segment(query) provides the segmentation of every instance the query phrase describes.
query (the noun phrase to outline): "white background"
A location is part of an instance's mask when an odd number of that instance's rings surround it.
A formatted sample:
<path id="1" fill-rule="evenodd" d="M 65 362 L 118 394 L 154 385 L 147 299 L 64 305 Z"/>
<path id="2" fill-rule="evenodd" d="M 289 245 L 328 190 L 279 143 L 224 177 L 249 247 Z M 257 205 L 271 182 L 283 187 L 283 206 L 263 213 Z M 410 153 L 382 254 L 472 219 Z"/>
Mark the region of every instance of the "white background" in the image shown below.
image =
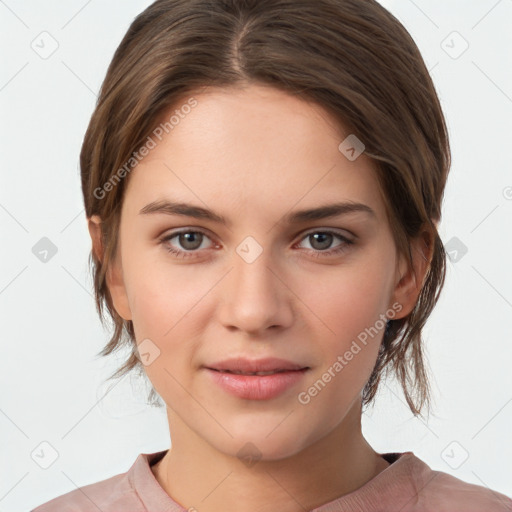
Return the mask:
<path id="1" fill-rule="evenodd" d="M 58 1 L 0 0 L 1 61 L 0 66 L 1 169 L 0 208 L 1 242 L 0 303 L 2 335 L 0 425 L 0 512 L 25 511 L 63 493 L 126 471 L 140 453 L 149 453 L 169 448 L 168 428 L 164 411 L 143 405 L 147 390 L 142 382 L 125 377 L 102 400 L 108 385 L 103 381 L 121 361 L 96 357 L 109 337 L 97 319 L 87 263 L 90 246 L 79 181 L 78 159 L 81 143 L 111 56 L 135 16 L 151 3 L 143 0 L 78 0 Z M 425 330 L 426 348 L 433 376 L 434 413 L 427 422 L 412 416 L 395 382 L 384 386 L 375 407 L 363 414 L 363 431 L 378 452 L 412 451 L 432 468 L 512 496 L 512 271 L 512 172 L 510 152 L 512 128 L 512 0 L 383 0 L 383 4 L 405 25 L 417 43 L 432 74 L 448 123 L 454 159 L 445 196 L 440 232 L 445 244 L 465 244 L 468 253 L 449 263 L 447 281 L 441 299 Z M 46 470 L 35 463 L 30 454 L 46 441 L 59 453 L 56 461 Z M 58 49 L 45 60 L 30 46 L 45 30 L 58 42 Z M 31 250 L 42 237 L 48 237 L 59 251 L 43 264 Z M 457 58 L 465 42 L 470 46 Z"/>

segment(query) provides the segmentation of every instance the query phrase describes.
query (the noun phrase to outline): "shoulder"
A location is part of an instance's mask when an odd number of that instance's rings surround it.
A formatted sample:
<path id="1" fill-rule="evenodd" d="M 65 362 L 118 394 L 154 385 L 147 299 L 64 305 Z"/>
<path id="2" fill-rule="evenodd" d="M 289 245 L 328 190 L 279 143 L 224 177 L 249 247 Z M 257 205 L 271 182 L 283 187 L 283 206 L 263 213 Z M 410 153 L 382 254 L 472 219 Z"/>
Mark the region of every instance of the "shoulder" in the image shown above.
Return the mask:
<path id="1" fill-rule="evenodd" d="M 481 485 L 471 484 L 442 471 L 433 470 L 420 459 L 410 453 L 412 456 L 410 461 L 411 467 L 414 471 L 414 481 L 416 493 L 416 510 L 434 510 L 438 512 L 512 512 L 512 499 L 503 494 Z"/>
<path id="2" fill-rule="evenodd" d="M 71 512 L 83 512 L 93 510 L 100 510 L 103 512 L 108 512 L 122 510 L 130 510 L 130 512 L 143 511 L 145 510 L 135 491 L 126 485 L 125 474 L 121 474 L 99 482 L 83 486 L 53 499 L 35 508 L 32 512 L 59 512 L 65 510 Z"/>
<path id="3" fill-rule="evenodd" d="M 122 510 L 129 512 L 144 512 L 146 508 L 139 496 L 134 478 L 141 467 L 147 465 L 147 454 L 140 454 L 128 471 L 98 482 L 82 486 L 36 507 L 30 512 L 60 512 L 64 510 L 68 512 L 82 512 L 94 510 L 100 510 L 104 512 L 118 512 Z"/>

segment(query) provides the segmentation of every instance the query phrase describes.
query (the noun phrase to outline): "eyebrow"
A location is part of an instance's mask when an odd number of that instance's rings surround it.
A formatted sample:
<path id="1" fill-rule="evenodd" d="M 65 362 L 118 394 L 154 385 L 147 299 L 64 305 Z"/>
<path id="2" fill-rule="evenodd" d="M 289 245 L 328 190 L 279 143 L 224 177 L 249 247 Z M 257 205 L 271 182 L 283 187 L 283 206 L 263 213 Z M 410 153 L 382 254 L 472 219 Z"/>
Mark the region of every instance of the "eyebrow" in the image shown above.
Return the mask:
<path id="1" fill-rule="evenodd" d="M 377 217 L 375 211 L 366 204 L 349 201 L 328 204 L 317 207 L 295 211 L 284 216 L 282 222 L 292 225 L 308 221 L 321 220 L 358 212 L 364 213 L 376 219 Z M 182 202 L 175 202 L 167 200 L 161 200 L 149 203 L 140 210 L 139 214 L 161 214 L 185 216 L 200 219 L 208 220 L 225 225 L 231 225 L 225 217 L 206 208 Z"/>

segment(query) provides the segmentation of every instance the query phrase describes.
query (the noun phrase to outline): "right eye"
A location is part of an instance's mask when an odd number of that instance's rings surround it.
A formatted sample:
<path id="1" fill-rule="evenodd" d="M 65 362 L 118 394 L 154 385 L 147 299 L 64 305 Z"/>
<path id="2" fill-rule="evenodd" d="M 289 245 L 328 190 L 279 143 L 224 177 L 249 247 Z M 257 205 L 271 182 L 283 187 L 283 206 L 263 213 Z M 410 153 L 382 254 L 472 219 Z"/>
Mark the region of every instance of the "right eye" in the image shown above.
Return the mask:
<path id="1" fill-rule="evenodd" d="M 205 232 L 194 229 L 185 229 L 187 230 L 174 231 L 160 239 L 160 241 L 164 246 L 167 251 L 181 258 L 194 257 L 196 252 L 200 249 L 205 238 L 209 238 Z M 177 237 L 177 242 L 181 245 L 182 249 L 176 247 L 169 242 Z"/>

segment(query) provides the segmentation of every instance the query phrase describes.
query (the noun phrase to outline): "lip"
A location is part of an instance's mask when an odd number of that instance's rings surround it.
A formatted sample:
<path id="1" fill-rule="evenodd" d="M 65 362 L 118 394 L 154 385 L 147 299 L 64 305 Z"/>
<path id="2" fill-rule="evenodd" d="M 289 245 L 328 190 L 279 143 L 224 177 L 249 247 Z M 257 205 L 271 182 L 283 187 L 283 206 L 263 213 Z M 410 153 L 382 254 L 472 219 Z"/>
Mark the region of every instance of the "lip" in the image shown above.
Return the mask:
<path id="1" fill-rule="evenodd" d="M 214 382 L 227 392 L 242 399 L 257 400 L 268 400 L 278 396 L 299 383 L 310 368 L 284 359 L 272 358 L 253 360 L 242 358 L 234 358 L 209 365 L 204 367 Z M 274 372 L 266 375 L 248 375 L 257 372 Z"/>
<path id="2" fill-rule="evenodd" d="M 241 357 L 237 357 L 210 364 L 206 366 L 207 368 L 222 371 L 227 371 L 248 373 L 272 371 L 287 370 L 287 371 L 300 370 L 308 367 L 283 359 L 275 358 L 250 359 Z"/>

